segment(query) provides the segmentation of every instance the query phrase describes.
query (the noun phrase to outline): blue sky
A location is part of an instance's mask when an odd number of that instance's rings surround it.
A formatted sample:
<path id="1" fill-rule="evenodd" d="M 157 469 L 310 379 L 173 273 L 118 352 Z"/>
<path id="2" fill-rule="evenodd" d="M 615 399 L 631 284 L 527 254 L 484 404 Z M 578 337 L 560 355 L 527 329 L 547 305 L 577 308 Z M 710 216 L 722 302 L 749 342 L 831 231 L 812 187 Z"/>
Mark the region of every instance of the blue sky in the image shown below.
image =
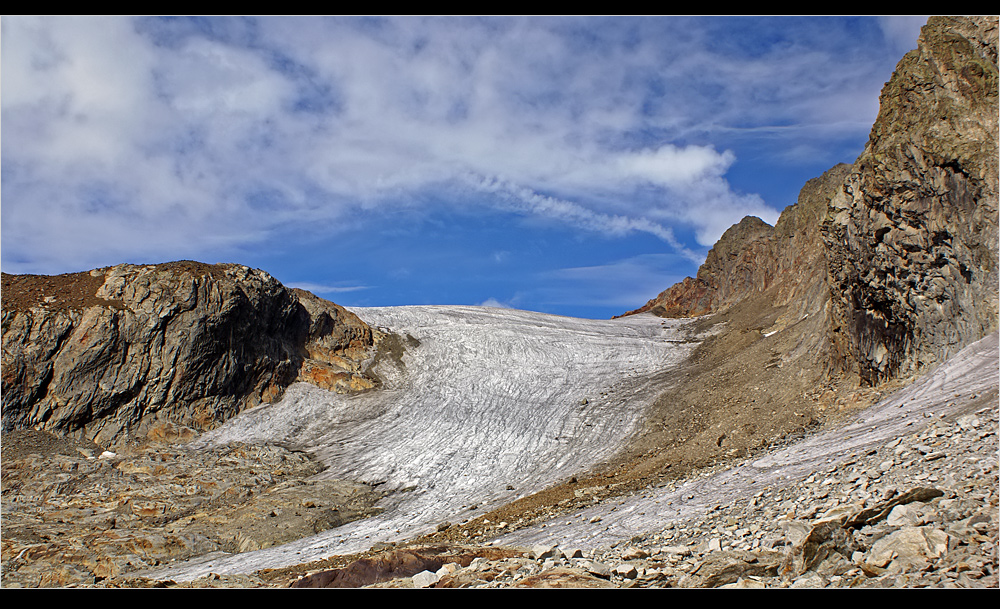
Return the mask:
<path id="1" fill-rule="evenodd" d="M 807 180 L 860 155 L 877 112 L 879 91 L 904 53 L 914 47 L 924 17 L 360 18 L 153 18 L 12 16 L 0 20 L 0 78 L 2 166 L 0 202 L 0 262 L 5 273 L 65 273 L 125 262 L 150 263 L 181 259 L 240 263 L 263 269 L 284 282 L 345 305 L 484 304 L 603 319 L 637 306 L 694 272 L 722 231 L 749 214 L 773 223 Z"/>

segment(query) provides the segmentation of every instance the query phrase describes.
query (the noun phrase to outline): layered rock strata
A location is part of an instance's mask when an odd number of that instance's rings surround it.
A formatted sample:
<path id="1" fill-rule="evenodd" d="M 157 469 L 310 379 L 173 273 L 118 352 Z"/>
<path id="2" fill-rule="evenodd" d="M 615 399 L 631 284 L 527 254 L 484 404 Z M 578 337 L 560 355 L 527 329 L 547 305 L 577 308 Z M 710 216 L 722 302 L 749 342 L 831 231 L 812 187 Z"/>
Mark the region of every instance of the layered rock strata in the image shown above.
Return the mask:
<path id="1" fill-rule="evenodd" d="M 378 381 L 363 371 L 374 355 L 376 338 L 369 327 L 343 308 L 303 292 L 292 292 L 265 272 L 238 265 L 179 262 L 149 266 L 122 265 L 62 276 L 3 275 L 2 349 L 3 431 L 31 428 L 84 437 L 108 447 L 144 433 L 164 419 L 199 429 L 209 429 L 247 407 L 274 400 L 297 378 L 338 392 L 372 389 Z"/>
<path id="2" fill-rule="evenodd" d="M 823 227 L 829 265 L 832 299 L 832 341 L 836 363 L 873 383 L 941 361 L 997 327 L 998 303 L 998 123 L 997 17 L 949 18 L 931 18 L 920 35 L 918 48 L 904 56 L 880 97 L 880 111 L 867 145 L 838 196 L 831 203 L 830 217 Z"/>

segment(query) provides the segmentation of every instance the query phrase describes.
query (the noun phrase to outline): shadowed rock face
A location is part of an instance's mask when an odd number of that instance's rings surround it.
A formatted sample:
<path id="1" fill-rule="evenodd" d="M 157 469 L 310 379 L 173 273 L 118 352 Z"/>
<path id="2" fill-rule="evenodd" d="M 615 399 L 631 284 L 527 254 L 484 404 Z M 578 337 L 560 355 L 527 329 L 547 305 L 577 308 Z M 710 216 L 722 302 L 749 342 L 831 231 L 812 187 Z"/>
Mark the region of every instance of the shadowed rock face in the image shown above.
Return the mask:
<path id="1" fill-rule="evenodd" d="M 997 222 L 997 117 L 998 113 L 997 18 L 931 18 L 921 32 L 918 48 L 904 56 L 880 97 L 880 111 L 867 145 L 839 195 L 831 202 L 830 217 L 822 229 L 827 246 L 832 300 L 832 345 L 836 362 L 872 384 L 941 361 L 997 327 Z"/>
<path id="2" fill-rule="evenodd" d="M 374 388 L 375 382 L 361 372 L 375 345 L 371 329 L 351 313 L 306 293 L 295 294 L 266 273 L 243 266 L 180 262 L 147 266 L 123 265 L 63 276 L 3 275 L 2 347 L 3 429 L 44 429 L 88 438 L 107 446 L 144 433 L 162 419 L 201 429 L 209 429 L 249 406 L 274 400 L 298 377 L 329 389 L 347 391 Z"/>

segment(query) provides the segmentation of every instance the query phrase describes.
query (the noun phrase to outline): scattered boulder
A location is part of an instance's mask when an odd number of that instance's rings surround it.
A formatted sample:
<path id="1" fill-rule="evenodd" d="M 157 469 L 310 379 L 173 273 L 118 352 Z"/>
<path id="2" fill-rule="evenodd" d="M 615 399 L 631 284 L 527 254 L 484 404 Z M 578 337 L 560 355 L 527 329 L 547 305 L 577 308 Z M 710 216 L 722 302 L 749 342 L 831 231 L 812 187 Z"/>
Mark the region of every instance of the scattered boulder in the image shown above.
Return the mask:
<path id="1" fill-rule="evenodd" d="M 890 563 L 898 569 L 915 566 L 919 569 L 928 565 L 928 559 L 937 559 L 947 552 L 949 539 L 947 533 L 933 527 L 916 527 L 906 526 L 878 540 L 872 548 L 866 560 L 868 564 L 883 568 L 890 567 Z"/>
<path id="2" fill-rule="evenodd" d="M 779 552 L 717 551 L 711 553 L 690 573 L 682 578 L 679 583 L 680 587 L 712 588 L 736 582 L 740 579 L 744 579 L 750 576 L 774 576 L 777 572 L 781 557 Z"/>
<path id="3" fill-rule="evenodd" d="M 617 587 L 605 579 L 591 575 L 581 570 L 564 567 L 558 567 L 543 572 L 539 574 L 525 578 L 512 587 L 519 588 L 612 588 Z"/>

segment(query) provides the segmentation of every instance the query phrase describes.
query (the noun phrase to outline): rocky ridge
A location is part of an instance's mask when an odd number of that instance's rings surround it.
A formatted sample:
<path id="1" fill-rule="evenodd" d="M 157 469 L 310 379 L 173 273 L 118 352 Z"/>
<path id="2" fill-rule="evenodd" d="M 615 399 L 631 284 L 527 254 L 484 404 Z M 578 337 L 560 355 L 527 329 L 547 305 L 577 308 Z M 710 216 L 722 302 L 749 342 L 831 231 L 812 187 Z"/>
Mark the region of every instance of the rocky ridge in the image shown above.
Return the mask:
<path id="1" fill-rule="evenodd" d="M 747 216 L 739 223 L 729 228 L 710 251 L 695 278 L 688 278 L 666 290 L 640 308 L 623 314 L 630 315 L 649 311 L 662 317 L 694 317 L 721 310 L 734 303 L 733 297 L 762 291 L 771 284 L 770 264 L 773 260 L 769 245 L 774 232 L 772 227 L 755 216 Z"/>
<path id="2" fill-rule="evenodd" d="M 376 352 L 376 333 L 345 309 L 305 293 L 288 290 L 267 273 L 235 264 L 209 265 L 188 261 L 154 265 L 122 265 L 62 276 L 3 275 L 2 350 L 3 430 L 40 429 L 87 438 L 109 448 L 140 436 L 165 420 L 202 430 L 213 427 L 246 407 L 276 400 L 290 383 L 298 379 L 338 391 L 356 391 L 374 388 L 378 380 L 365 372 Z"/>
<path id="3" fill-rule="evenodd" d="M 835 197 L 852 167 L 840 164 L 804 185 L 795 204 L 786 207 L 773 228 L 755 216 L 748 216 L 725 232 L 709 253 L 694 278 L 688 278 L 666 290 L 640 308 L 624 314 L 630 315 L 648 311 L 662 317 L 694 317 L 723 311 L 745 301 L 762 297 L 777 307 L 795 303 L 800 317 L 805 309 L 822 310 L 829 295 L 823 280 L 827 272 L 820 228 L 831 199 Z"/>
<path id="4" fill-rule="evenodd" d="M 665 317 L 686 317 L 722 312 L 767 293 L 776 305 L 793 304 L 803 312 L 819 299 L 829 299 L 829 318 L 822 347 L 827 353 L 832 371 L 853 375 L 871 386 L 934 365 L 998 327 L 998 108 L 997 21 L 995 17 L 932 17 L 922 31 L 917 49 L 906 54 L 882 92 L 878 117 L 865 150 L 852 166 L 840 165 L 805 186 L 797 204 L 786 208 L 773 229 L 753 216 L 730 228 L 710 252 L 695 278 L 687 278 L 629 314 L 646 311 Z"/>

